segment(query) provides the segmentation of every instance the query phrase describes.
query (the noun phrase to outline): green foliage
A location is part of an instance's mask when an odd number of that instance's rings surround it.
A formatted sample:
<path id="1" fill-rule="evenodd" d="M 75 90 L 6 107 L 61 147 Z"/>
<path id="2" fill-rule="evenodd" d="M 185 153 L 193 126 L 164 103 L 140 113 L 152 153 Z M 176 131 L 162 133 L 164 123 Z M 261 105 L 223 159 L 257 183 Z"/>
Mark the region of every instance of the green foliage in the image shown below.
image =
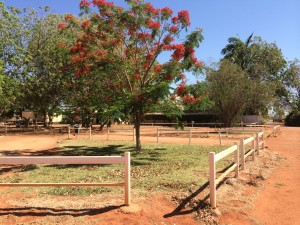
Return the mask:
<path id="1" fill-rule="evenodd" d="M 268 43 L 264 41 L 259 37 L 254 37 L 252 33 L 245 42 L 244 42 L 238 38 L 234 37 L 229 38 L 228 43 L 221 52 L 224 56 L 225 59 L 237 65 L 247 73 L 248 79 L 254 81 L 255 85 L 251 87 L 253 89 L 250 91 L 259 95 L 253 95 L 251 100 L 245 109 L 245 114 L 264 114 L 267 110 L 270 104 L 274 104 L 280 106 L 288 102 L 287 96 L 288 92 L 287 90 L 292 79 L 291 73 L 292 71 L 290 66 L 275 43 Z"/>
<path id="2" fill-rule="evenodd" d="M 300 111 L 294 111 L 290 112 L 287 116 L 285 120 L 285 125 L 288 126 L 300 127 Z"/>
<path id="3" fill-rule="evenodd" d="M 232 123 L 239 119 L 243 112 L 250 97 L 249 95 L 248 88 L 250 86 L 247 77 L 247 73 L 243 71 L 240 67 L 226 60 L 221 61 L 218 69 L 214 70 L 211 69 L 207 71 L 207 80 L 208 94 L 209 98 L 214 102 L 214 109 L 220 120 L 224 123 L 226 127 L 230 127 Z"/>
<path id="4" fill-rule="evenodd" d="M 187 36 L 182 43 L 179 38 L 180 34 L 190 26 L 189 13 L 185 10 L 179 11 L 177 16 L 173 15 L 173 11 L 167 7 L 156 9 L 149 3 L 139 1 L 125 1 L 130 5 L 126 10 L 105 1 L 93 1 L 91 4 L 85 1 L 81 1 L 80 5 L 82 13 L 88 16 L 86 20 L 80 20 L 71 15 L 66 15 L 66 23 L 58 26 L 66 33 L 78 35 L 74 43 L 68 43 L 70 48 L 70 58 L 72 65 L 70 74 L 75 85 L 82 84 L 88 91 L 80 96 L 87 96 L 86 105 L 105 106 L 104 110 L 108 110 L 112 106 L 118 106 L 120 111 L 126 115 L 130 115 L 135 124 L 137 149 L 141 149 L 139 133 L 140 125 L 142 117 L 145 113 L 153 111 L 153 108 L 162 106 L 162 102 L 171 101 L 170 96 L 171 85 L 181 80 L 185 80 L 184 71 L 191 71 L 197 74 L 201 69 L 202 65 L 195 56 L 194 48 L 198 47 L 203 38 L 201 30 L 196 30 Z M 171 52 L 168 62 L 163 64 L 158 62 L 158 58 L 162 53 L 167 51 Z M 97 7 L 97 12 L 91 12 Z"/>

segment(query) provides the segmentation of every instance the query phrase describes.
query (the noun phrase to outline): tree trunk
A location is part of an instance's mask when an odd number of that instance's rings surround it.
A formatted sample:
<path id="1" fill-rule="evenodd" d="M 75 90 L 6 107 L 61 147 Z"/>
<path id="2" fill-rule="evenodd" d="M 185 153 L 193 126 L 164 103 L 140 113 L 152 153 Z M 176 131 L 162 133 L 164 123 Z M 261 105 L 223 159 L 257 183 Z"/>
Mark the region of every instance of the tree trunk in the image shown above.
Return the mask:
<path id="1" fill-rule="evenodd" d="M 34 113 L 34 119 L 35 117 L 34 121 L 34 125 L 36 131 L 37 129 L 37 123 L 38 113 Z"/>
<path id="2" fill-rule="evenodd" d="M 47 127 L 47 113 L 44 109 L 43 114 L 43 118 L 44 122 L 43 120 L 44 125 L 42 126 Z"/>
<path id="3" fill-rule="evenodd" d="M 142 118 L 141 113 L 138 111 L 137 111 L 134 116 L 135 120 L 135 128 L 136 144 L 136 148 L 137 152 L 141 152 L 141 148 L 140 133 L 141 120 Z"/>

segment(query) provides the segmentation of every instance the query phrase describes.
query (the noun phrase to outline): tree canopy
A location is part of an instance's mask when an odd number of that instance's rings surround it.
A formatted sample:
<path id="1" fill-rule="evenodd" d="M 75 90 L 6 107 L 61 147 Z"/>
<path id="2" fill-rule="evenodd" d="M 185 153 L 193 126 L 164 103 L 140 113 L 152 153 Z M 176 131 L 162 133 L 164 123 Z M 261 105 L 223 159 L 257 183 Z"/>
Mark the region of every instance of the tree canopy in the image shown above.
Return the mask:
<path id="1" fill-rule="evenodd" d="M 170 85 L 174 82 L 182 80 L 178 90 L 182 90 L 186 87 L 184 71 L 200 72 L 202 65 L 195 56 L 194 48 L 198 47 L 203 38 L 200 29 L 188 34 L 184 42 L 178 42 L 179 34 L 190 26 L 190 20 L 188 10 L 179 11 L 177 15 L 173 15 L 173 11 L 168 7 L 157 9 L 150 4 L 142 1 L 126 1 L 129 5 L 129 9 L 124 9 L 104 0 L 90 2 L 83 0 L 80 4 L 82 12 L 88 14 L 88 19 L 82 21 L 71 14 L 66 16 L 66 23 L 60 24 L 60 29 L 69 32 L 77 31 L 78 39 L 70 46 L 70 50 L 74 80 L 84 83 L 82 89 L 95 82 L 100 86 L 95 90 L 102 89 L 94 96 L 107 102 L 111 102 L 127 113 L 131 114 L 136 128 L 136 139 L 137 149 L 141 150 L 140 137 L 140 125 L 143 114 L 150 111 L 154 106 L 158 105 L 170 95 Z M 157 58 L 165 52 L 170 52 L 170 57 L 167 63 L 160 63 Z M 95 94 L 94 90 L 90 89 L 90 96 Z M 184 91 L 177 91 L 178 95 L 183 95 Z M 92 11 L 91 7 L 96 7 L 97 11 Z"/>

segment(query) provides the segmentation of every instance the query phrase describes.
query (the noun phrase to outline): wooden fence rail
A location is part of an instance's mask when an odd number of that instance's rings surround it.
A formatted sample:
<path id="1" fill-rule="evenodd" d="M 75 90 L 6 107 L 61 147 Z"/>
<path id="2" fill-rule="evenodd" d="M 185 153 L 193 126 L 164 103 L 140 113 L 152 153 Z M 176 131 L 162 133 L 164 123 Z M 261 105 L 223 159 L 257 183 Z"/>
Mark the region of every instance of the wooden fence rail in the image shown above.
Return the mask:
<path id="1" fill-rule="evenodd" d="M 280 133 L 280 125 L 276 125 L 278 126 L 273 127 L 273 132 L 272 133 L 274 137 L 278 136 L 276 135 Z"/>
<path id="2" fill-rule="evenodd" d="M 223 151 L 217 154 L 214 153 L 216 152 L 210 152 L 209 155 L 209 175 L 210 197 L 210 201 L 211 207 L 216 208 L 216 188 L 217 184 L 221 182 L 231 171 L 235 171 L 235 177 L 239 177 L 239 146 L 237 142 L 233 143 L 235 144 L 234 146 L 230 147 Z M 217 162 L 231 153 L 234 153 L 234 163 L 224 172 L 217 179 L 216 176 L 216 162 Z"/>
<path id="3" fill-rule="evenodd" d="M 255 158 L 255 145 L 256 135 L 255 135 L 251 137 L 246 139 L 240 139 L 240 143 L 241 159 L 241 169 L 244 170 L 245 168 L 245 162 L 247 157 L 251 155 L 252 155 L 252 159 L 254 162 Z M 246 146 L 249 144 L 251 144 L 251 149 L 247 151 L 246 150 Z"/>
<path id="4" fill-rule="evenodd" d="M 133 142 L 135 139 L 135 128 L 118 128 L 120 129 L 114 128 L 108 128 L 107 131 L 107 142 L 109 139 L 110 133 L 113 131 L 121 131 L 128 132 L 132 132 Z"/>
<path id="5" fill-rule="evenodd" d="M 125 156 L 47 156 L 43 157 L 37 156 L 32 157 L 22 156 L 10 156 L 0 157 L 0 164 L 10 165 L 14 165 L 43 164 L 124 164 L 125 170 L 124 183 L 0 183 L 0 187 L 3 186 L 15 187 L 26 186 L 87 186 L 123 186 L 125 190 L 125 205 L 130 205 L 130 152 L 125 152 Z"/>
<path id="6" fill-rule="evenodd" d="M 162 132 L 174 133 L 178 133 L 176 134 L 179 135 L 179 133 L 183 133 L 188 134 L 189 142 L 189 146 L 192 142 L 193 134 L 197 134 L 202 133 L 206 134 L 206 137 L 209 137 L 209 131 L 198 130 L 200 129 L 198 128 L 188 127 L 190 128 L 186 128 L 183 130 L 175 129 L 169 128 L 171 129 L 161 128 L 157 128 L 157 133 L 156 135 L 157 139 L 157 143 L 159 143 L 159 137 L 161 136 Z"/>
<path id="7" fill-rule="evenodd" d="M 7 130 L 7 125 L 3 125 L 5 126 L 0 126 L 0 129 L 3 129 L 5 133 L 6 136 L 7 134 L 7 132 L 8 128 Z"/>

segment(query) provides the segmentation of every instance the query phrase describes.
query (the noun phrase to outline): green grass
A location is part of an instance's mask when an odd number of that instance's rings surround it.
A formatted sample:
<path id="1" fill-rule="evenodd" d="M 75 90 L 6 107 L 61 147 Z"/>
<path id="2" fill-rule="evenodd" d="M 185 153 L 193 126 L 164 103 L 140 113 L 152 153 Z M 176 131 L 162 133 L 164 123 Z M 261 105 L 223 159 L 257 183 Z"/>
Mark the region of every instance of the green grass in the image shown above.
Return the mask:
<path id="1" fill-rule="evenodd" d="M 207 182 L 208 178 L 208 153 L 211 151 L 219 152 L 227 148 L 224 146 L 220 147 L 188 145 L 158 144 L 143 144 L 142 152 L 136 155 L 134 143 L 124 142 L 104 142 L 83 140 L 62 141 L 60 148 L 57 150 L 60 155 L 81 155 L 110 156 L 123 155 L 126 150 L 132 152 L 131 157 L 131 172 L 132 192 L 137 193 L 146 193 L 150 191 L 185 191 L 194 186 L 200 186 Z M 124 170 L 124 165 L 53 165 L 37 166 L 33 165 L 24 167 L 20 170 L 16 170 L 13 175 L 1 180 L 0 182 L 37 182 L 98 182 L 102 183 L 123 182 Z M 107 187 L 56 187 L 52 188 L 46 187 L 41 187 L 38 189 L 40 194 L 55 195 L 84 195 L 99 194 L 104 192 L 123 193 L 123 188 Z M 227 166 L 232 157 L 223 160 L 217 164 L 217 168 L 221 169 Z M 29 191 L 31 188 L 20 188 L 25 191 Z"/>

